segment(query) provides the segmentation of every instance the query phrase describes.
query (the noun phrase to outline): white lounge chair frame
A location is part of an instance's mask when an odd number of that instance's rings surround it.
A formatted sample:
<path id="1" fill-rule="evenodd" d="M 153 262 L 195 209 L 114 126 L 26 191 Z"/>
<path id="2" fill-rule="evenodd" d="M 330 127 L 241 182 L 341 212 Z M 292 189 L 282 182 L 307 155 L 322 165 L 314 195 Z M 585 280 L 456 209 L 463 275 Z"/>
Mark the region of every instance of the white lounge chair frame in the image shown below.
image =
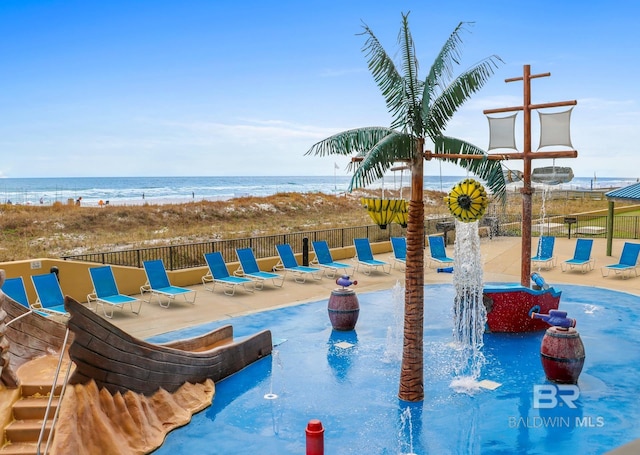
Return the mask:
<path id="1" fill-rule="evenodd" d="M 582 274 L 595 269 L 595 260 L 591 254 L 593 243 L 593 239 L 583 239 L 579 238 L 576 242 L 574 257 L 570 259 L 566 260 L 561 263 L 561 268 L 563 272 L 579 268 Z"/>
<path id="2" fill-rule="evenodd" d="M 167 309 L 178 296 L 182 296 L 186 302 L 194 304 L 196 299 L 196 290 L 175 286 L 171 285 L 165 268 L 162 260 L 152 260 L 142 262 L 147 278 L 147 282 L 140 288 L 141 294 L 150 293 L 149 302 L 155 296 L 160 306 Z M 166 304 L 163 304 L 162 297 L 168 298 Z M 191 300 L 187 297 L 192 294 Z"/>
<path id="3" fill-rule="evenodd" d="M 97 311 L 98 304 L 102 306 L 104 316 L 108 318 L 112 318 L 116 307 L 122 309 L 125 305 L 129 304 L 132 312 L 137 315 L 141 312 L 142 300 L 123 294 L 119 292 L 111 266 L 106 266 L 89 268 L 90 277 L 93 285 L 93 292 L 87 296 L 87 300 L 88 304 L 94 303 Z M 138 311 L 134 310 L 134 303 L 138 303 Z M 111 311 L 107 314 L 106 307 L 109 304 Z"/>
<path id="4" fill-rule="evenodd" d="M 638 257 L 640 254 L 640 243 L 625 242 L 620 258 L 619 263 L 603 266 L 601 269 L 602 277 L 608 277 L 611 270 L 614 274 L 619 275 L 624 279 L 629 278 L 632 271 L 637 278 L 638 275 L 637 268 Z"/>
<path id="5" fill-rule="evenodd" d="M 444 266 L 454 266 L 454 259 L 447 256 L 446 253 L 446 249 L 444 237 L 439 235 L 428 236 L 429 255 L 427 258 L 428 267 L 432 268 L 436 268 Z"/>
<path id="6" fill-rule="evenodd" d="M 355 261 L 357 262 L 356 271 L 360 271 L 360 266 L 364 267 L 362 274 L 369 275 L 376 269 L 380 268 L 383 273 L 390 274 L 391 272 L 391 264 L 385 261 L 378 260 L 374 258 L 369 240 L 368 238 L 353 238 L 356 254 Z"/>
<path id="7" fill-rule="evenodd" d="M 314 266 L 316 265 L 324 269 L 324 272 L 327 277 L 332 279 L 338 274 L 346 274 L 350 268 L 355 273 L 355 268 L 351 265 L 334 261 L 330 250 L 326 241 L 322 240 L 323 241 L 316 241 L 312 242 L 313 250 L 314 248 L 315 257 L 311 262 Z"/>
<path id="8" fill-rule="evenodd" d="M 204 254 L 209 270 L 202 278 L 203 287 L 207 290 L 214 292 L 216 284 L 222 285 L 224 294 L 229 296 L 233 296 L 237 287 L 242 286 L 248 292 L 253 293 L 256 287 L 255 282 L 249 278 L 230 275 L 227 266 L 221 253 L 217 252 Z"/>
<path id="9" fill-rule="evenodd" d="M 284 271 L 285 278 L 288 273 L 292 273 L 294 277 L 294 281 L 298 283 L 305 283 L 308 276 L 310 276 L 315 280 L 321 280 L 324 272 L 323 269 L 317 267 L 303 266 L 299 265 L 294 255 L 293 250 L 289 244 L 275 245 L 280 259 L 274 268 L 279 271 Z"/>
<path id="10" fill-rule="evenodd" d="M 236 253 L 240 266 L 234 273 L 235 276 L 246 277 L 255 281 L 255 290 L 263 290 L 265 281 L 271 280 L 275 287 L 282 287 L 285 279 L 284 275 L 272 272 L 262 271 L 260 270 L 252 248 L 237 248 Z"/>

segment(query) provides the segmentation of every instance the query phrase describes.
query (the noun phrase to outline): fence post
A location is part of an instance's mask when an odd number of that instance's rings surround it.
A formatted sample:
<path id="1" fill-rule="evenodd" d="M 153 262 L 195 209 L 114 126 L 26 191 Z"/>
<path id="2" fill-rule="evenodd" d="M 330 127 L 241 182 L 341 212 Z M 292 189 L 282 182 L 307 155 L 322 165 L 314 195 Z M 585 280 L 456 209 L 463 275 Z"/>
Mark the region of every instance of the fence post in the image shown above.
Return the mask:
<path id="1" fill-rule="evenodd" d="M 303 242 L 302 255 L 302 265 L 304 266 L 308 266 L 309 264 L 309 240 L 307 237 L 303 237 L 302 242 Z"/>

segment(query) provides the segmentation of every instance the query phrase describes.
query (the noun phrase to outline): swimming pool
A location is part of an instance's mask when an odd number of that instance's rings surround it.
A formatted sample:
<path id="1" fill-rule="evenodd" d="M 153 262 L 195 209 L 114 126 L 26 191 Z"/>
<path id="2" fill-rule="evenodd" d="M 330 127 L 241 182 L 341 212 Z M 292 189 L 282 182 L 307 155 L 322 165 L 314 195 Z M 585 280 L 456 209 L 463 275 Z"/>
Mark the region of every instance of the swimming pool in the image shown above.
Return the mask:
<path id="1" fill-rule="evenodd" d="M 560 307 L 576 320 L 586 351 L 585 365 L 579 380 L 579 396 L 573 409 L 562 400 L 563 391 L 557 391 L 557 405 L 551 408 L 549 400 L 536 407 L 534 386 L 548 384 L 540 363 L 540 346 L 543 334 L 485 334 L 484 354 L 487 360 L 480 377 L 501 384 L 496 390 L 485 389 L 473 395 L 456 392 L 449 386 L 455 374 L 456 351 L 451 345 L 453 286 L 442 284 L 425 286 L 425 401 L 415 405 L 397 400 L 400 364 L 394 333 L 399 310 L 393 290 L 359 294 L 360 316 L 354 332 L 333 332 L 327 314 L 327 300 L 249 315 L 154 337 L 150 341 L 159 342 L 191 336 L 231 322 L 238 337 L 269 327 L 273 333 L 275 353 L 217 384 L 213 405 L 195 416 L 190 424 L 171 433 L 155 454 L 305 454 L 305 428 L 309 419 L 321 419 L 325 429 L 325 454 L 357 454 L 561 454 L 601 454 L 640 436 L 640 408 L 637 404 L 637 394 L 640 389 L 640 326 L 637 311 L 640 306 L 640 296 L 584 286 L 559 286 L 563 293 Z M 278 397 L 265 399 L 270 394 Z"/>

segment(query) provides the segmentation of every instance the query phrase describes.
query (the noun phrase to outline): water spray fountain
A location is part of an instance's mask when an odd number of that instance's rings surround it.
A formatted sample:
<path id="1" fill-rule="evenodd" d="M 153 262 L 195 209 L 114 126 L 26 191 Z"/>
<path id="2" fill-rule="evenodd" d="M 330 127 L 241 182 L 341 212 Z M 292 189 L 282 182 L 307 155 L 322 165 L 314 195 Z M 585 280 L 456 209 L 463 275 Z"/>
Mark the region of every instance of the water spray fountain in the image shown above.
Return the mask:
<path id="1" fill-rule="evenodd" d="M 275 374 L 273 372 L 275 371 L 272 367 L 272 373 L 270 379 L 270 383 L 269 392 L 264 395 L 264 399 L 269 400 L 274 400 L 278 398 L 278 395 L 274 391 L 274 378 Z M 282 365 L 280 359 L 279 353 L 277 349 L 272 349 L 272 366 L 277 366 L 282 370 Z"/>
<path id="2" fill-rule="evenodd" d="M 478 181 L 468 178 L 454 186 L 445 200 L 449 209 L 456 219 L 456 237 L 454 245 L 455 261 L 453 272 L 453 282 L 456 292 L 453 311 L 453 338 L 459 357 L 456 370 L 456 376 L 451 385 L 455 390 L 462 391 L 478 390 L 478 381 L 485 360 L 482 350 L 487 315 L 483 300 L 483 277 L 478 228 L 478 219 L 482 217 L 488 205 L 488 198 L 484 188 Z"/>

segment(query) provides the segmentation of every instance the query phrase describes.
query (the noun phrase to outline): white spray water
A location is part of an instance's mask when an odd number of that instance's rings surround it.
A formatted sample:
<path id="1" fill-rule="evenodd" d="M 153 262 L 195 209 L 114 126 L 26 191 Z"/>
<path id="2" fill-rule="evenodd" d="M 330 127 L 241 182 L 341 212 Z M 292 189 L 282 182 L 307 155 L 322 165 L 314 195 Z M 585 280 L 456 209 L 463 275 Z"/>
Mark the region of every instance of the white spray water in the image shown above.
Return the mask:
<path id="1" fill-rule="evenodd" d="M 401 421 L 400 424 L 399 437 L 401 445 L 400 450 L 400 455 L 416 455 L 413 451 L 413 425 L 411 411 L 410 407 L 406 407 L 402 412 L 400 417 Z"/>
<path id="2" fill-rule="evenodd" d="M 549 234 L 549 229 L 547 225 L 546 205 L 546 201 L 549 193 L 550 188 L 548 185 L 544 185 L 542 189 L 542 197 L 539 218 L 539 235 L 541 236 Z M 537 257 L 542 255 L 542 246 L 541 242 L 538 242 L 536 253 Z M 541 263 L 538 263 L 537 271 L 540 272 L 541 270 Z"/>
<path id="3" fill-rule="evenodd" d="M 391 325 L 387 327 L 387 334 L 384 355 L 384 361 L 389 362 L 402 361 L 403 338 L 404 316 L 405 288 L 398 280 L 392 289 L 393 319 Z"/>
<path id="4" fill-rule="evenodd" d="M 280 360 L 279 351 L 273 348 L 272 353 L 272 370 L 270 379 L 270 383 L 269 392 L 263 396 L 268 400 L 274 400 L 278 398 L 278 395 L 274 391 L 274 384 L 275 368 L 276 366 L 282 369 L 282 365 Z"/>
<path id="5" fill-rule="evenodd" d="M 478 222 L 464 223 L 456 219 L 456 239 L 454 247 L 454 262 L 453 282 L 456 293 L 453 312 L 453 337 L 458 356 L 455 368 L 456 378 L 451 382 L 451 387 L 460 392 L 473 393 L 479 389 L 478 379 L 482 368 L 486 361 L 482 351 L 484 334 L 486 322 L 486 309 L 483 303 L 483 276 L 478 227 Z"/>

